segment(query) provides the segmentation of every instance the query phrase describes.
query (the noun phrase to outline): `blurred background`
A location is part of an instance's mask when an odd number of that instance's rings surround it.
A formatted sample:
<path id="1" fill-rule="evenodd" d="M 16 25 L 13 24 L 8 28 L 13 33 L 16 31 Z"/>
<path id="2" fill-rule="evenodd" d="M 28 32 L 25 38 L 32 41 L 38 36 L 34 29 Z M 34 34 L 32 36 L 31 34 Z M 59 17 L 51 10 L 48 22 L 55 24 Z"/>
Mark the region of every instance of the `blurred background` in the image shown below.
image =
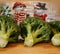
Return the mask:
<path id="1" fill-rule="evenodd" d="M 31 4 L 31 7 L 33 3 L 34 4 L 38 2 L 45 2 L 47 5 L 48 9 L 47 13 L 48 12 L 50 11 L 51 12 L 47 14 L 51 14 L 52 15 L 52 14 L 56 16 L 52 16 L 55 17 L 57 19 L 55 20 L 60 20 L 60 0 L 0 0 L 0 4 L 3 3 L 7 3 L 11 6 L 12 6 L 14 2 L 19 1 L 20 1 L 26 4 L 26 5 Z"/>
<path id="2" fill-rule="evenodd" d="M 51 4 L 55 5 L 58 12 L 60 15 L 60 0 L 32 0 L 34 1 L 30 0 L 0 0 L 0 4 L 3 3 L 9 2 L 11 5 L 12 2 L 19 1 L 27 3 L 29 3 L 33 2 L 34 3 L 40 1 L 46 2 Z"/>

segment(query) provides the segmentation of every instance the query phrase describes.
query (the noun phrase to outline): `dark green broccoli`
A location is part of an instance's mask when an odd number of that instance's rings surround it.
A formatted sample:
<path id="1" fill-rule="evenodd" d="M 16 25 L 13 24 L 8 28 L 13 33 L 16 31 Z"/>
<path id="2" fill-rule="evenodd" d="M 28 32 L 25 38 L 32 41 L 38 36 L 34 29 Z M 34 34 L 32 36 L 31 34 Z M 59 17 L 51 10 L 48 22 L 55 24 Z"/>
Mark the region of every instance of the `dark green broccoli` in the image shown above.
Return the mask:
<path id="1" fill-rule="evenodd" d="M 60 32 L 60 21 L 51 21 L 53 22 L 49 22 L 50 26 Z"/>
<path id="2" fill-rule="evenodd" d="M 49 26 L 50 25 L 52 33 L 51 31 L 51 38 L 56 34 L 60 32 L 60 21 L 51 21 L 53 22 L 48 22 Z"/>
<path id="3" fill-rule="evenodd" d="M 60 21 L 51 21 L 53 22 L 49 22 L 49 24 L 52 28 L 53 36 L 51 40 L 52 44 L 55 46 L 60 46 Z"/>
<path id="4" fill-rule="evenodd" d="M 14 20 L 11 18 L 5 15 L 1 15 L 0 18 L 0 47 L 2 47 L 3 48 L 4 46 L 5 48 L 8 43 L 10 39 L 10 36 L 17 32 L 18 32 L 18 27 Z M 15 37 L 14 35 L 13 37 Z M 11 38 L 12 38 L 12 37 L 11 36 Z"/>
<path id="5" fill-rule="evenodd" d="M 24 20 L 25 21 L 20 24 L 21 31 L 21 35 L 24 39 L 24 45 L 28 46 L 32 46 L 37 43 L 40 42 L 49 42 L 50 40 L 50 35 L 51 33 L 50 26 L 44 21 L 43 20 L 36 17 L 30 17 L 32 18 L 27 18 Z"/>

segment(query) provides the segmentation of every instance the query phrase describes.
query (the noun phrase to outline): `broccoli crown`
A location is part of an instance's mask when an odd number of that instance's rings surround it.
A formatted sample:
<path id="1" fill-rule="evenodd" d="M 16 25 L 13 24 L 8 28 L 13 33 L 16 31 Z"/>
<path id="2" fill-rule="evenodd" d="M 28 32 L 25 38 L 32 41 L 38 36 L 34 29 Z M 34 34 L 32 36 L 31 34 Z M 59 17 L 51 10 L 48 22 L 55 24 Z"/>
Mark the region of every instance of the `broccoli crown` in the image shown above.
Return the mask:
<path id="1" fill-rule="evenodd" d="M 7 44 L 11 35 L 14 33 L 16 33 L 18 31 L 18 27 L 14 20 L 12 18 L 5 15 L 1 15 L 0 18 L 0 47 L 5 47 Z"/>
<path id="2" fill-rule="evenodd" d="M 56 30 L 60 32 L 60 21 L 51 21 L 53 22 L 49 22 L 49 23 L 51 27 L 56 29 Z"/>
<path id="3" fill-rule="evenodd" d="M 43 42 L 48 42 L 50 40 L 50 36 L 51 32 L 50 27 L 48 24 L 49 23 L 47 23 L 41 19 L 40 19 L 36 17 L 32 17 L 30 18 L 31 17 L 27 18 L 20 24 L 20 25 L 21 30 L 20 28 L 21 32 L 20 32 L 22 37 L 24 38 L 24 44 L 28 46 L 32 46 L 36 43 L 41 42 L 45 41 Z"/>

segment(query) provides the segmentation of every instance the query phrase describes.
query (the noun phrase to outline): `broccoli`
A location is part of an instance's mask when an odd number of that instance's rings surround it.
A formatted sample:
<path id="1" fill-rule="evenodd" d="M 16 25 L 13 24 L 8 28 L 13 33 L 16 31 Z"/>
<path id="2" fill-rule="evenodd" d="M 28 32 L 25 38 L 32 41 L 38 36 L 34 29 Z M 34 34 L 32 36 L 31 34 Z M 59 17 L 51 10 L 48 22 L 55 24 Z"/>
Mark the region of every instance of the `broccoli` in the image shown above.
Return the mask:
<path id="1" fill-rule="evenodd" d="M 28 46 L 32 46 L 37 43 L 40 42 L 49 42 L 50 41 L 50 37 L 51 31 L 50 26 L 47 24 L 49 23 L 47 23 L 41 19 L 40 19 L 37 17 L 32 17 L 30 18 L 31 17 L 27 18 L 26 18 L 20 25 L 21 30 L 20 28 L 21 32 L 20 32 L 22 37 L 24 38 L 24 45 Z"/>
<path id="2" fill-rule="evenodd" d="M 0 18 L 0 47 L 2 48 L 6 47 L 9 41 L 10 37 L 12 34 L 17 32 L 18 31 L 18 27 L 14 20 L 6 15 L 1 15 Z M 13 37 L 15 37 L 14 35 Z"/>
<path id="3" fill-rule="evenodd" d="M 55 34 L 52 38 L 51 41 L 54 46 L 60 46 L 60 33 Z"/>
<path id="4" fill-rule="evenodd" d="M 53 22 L 49 22 L 49 25 L 53 28 L 58 32 L 60 32 L 60 21 L 51 21 Z"/>
<path id="5" fill-rule="evenodd" d="M 51 40 L 52 44 L 55 46 L 60 46 L 60 21 L 51 21 L 53 22 L 49 22 L 49 24 L 52 28 L 53 36 Z"/>
<path id="6" fill-rule="evenodd" d="M 50 22 L 46 22 L 50 25 L 51 29 L 51 38 L 56 34 L 60 32 L 60 21 L 54 21 Z"/>

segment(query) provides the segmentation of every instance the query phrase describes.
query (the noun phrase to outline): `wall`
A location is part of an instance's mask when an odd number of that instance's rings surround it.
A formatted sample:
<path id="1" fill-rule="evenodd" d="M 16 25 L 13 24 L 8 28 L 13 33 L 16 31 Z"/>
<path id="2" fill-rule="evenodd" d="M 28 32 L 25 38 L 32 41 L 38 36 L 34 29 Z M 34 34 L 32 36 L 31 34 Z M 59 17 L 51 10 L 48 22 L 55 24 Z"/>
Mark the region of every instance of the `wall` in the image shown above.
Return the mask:
<path id="1" fill-rule="evenodd" d="M 59 14 L 60 14 L 60 0 L 33 0 L 35 3 L 37 1 L 42 1 L 50 3 L 55 5 L 57 9 Z M 0 3 L 10 2 L 9 3 L 17 1 L 23 1 L 27 3 L 31 2 L 32 0 L 4 0 L 0 0 Z"/>

